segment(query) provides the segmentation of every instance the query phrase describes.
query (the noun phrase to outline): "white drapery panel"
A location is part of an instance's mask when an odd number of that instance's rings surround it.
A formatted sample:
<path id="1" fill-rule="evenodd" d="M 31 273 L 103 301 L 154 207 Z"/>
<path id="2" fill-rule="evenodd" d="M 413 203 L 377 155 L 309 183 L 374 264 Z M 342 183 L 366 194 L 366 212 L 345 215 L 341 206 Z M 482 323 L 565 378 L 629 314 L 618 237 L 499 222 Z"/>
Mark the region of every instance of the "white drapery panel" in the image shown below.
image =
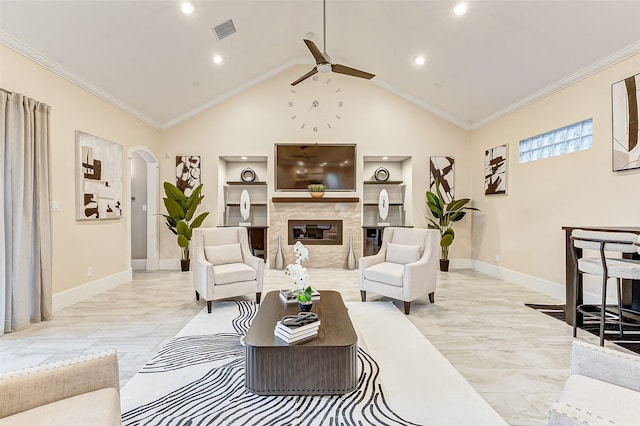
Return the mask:
<path id="1" fill-rule="evenodd" d="M 18 94 L 0 90 L 0 135 L 2 142 L 0 161 L 3 166 L 3 172 L 0 176 L 0 185 L 3 191 L 3 205 L 0 211 L 0 235 L 4 243 L 0 248 L 0 317 L 3 323 L 2 333 L 24 329 L 34 322 L 50 319 L 52 307 L 52 244 L 51 240 L 49 124 L 50 106 Z"/>

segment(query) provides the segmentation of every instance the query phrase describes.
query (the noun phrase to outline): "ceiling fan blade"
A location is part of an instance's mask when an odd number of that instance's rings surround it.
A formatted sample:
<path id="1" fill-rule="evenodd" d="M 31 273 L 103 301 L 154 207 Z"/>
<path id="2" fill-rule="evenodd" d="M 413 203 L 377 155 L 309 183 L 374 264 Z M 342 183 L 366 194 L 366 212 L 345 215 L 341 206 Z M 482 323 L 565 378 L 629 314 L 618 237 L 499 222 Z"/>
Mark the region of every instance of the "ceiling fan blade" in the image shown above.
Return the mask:
<path id="1" fill-rule="evenodd" d="M 313 41 L 307 39 L 303 39 L 308 48 L 311 52 L 317 64 L 329 63 L 330 62 L 320 51 L 314 43 Z"/>
<path id="2" fill-rule="evenodd" d="M 373 74 L 363 71 L 338 64 L 332 64 L 332 71 L 338 73 L 352 76 L 361 78 L 370 79 L 376 76 Z"/>
<path id="3" fill-rule="evenodd" d="M 317 68 L 314 67 L 313 69 L 304 75 L 293 82 L 292 81 L 291 85 L 294 86 L 308 78 L 317 73 Z"/>

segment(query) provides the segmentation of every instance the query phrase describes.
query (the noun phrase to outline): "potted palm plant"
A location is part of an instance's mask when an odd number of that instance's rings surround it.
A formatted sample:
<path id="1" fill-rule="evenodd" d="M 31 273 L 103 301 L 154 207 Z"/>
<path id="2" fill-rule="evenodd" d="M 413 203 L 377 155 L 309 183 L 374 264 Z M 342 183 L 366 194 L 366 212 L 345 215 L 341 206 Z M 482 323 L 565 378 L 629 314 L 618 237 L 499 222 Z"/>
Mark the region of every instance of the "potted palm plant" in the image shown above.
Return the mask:
<path id="1" fill-rule="evenodd" d="M 200 195 L 203 185 L 199 184 L 187 198 L 176 186 L 169 182 L 164 182 L 163 186 L 166 196 L 163 200 L 168 214 L 163 214 L 166 220 L 166 224 L 168 228 L 173 234 L 177 236 L 177 242 L 182 251 L 181 268 L 182 271 L 188 271 L 190 263 L 190 255 L 189 251 L 192 234 L 193 229 L 200 227 L 210 212 L 204 212 L 194 218 L 195 213 L 204 196 Z"/>
<path id="2" fill-rule="evenodd" d="M 440 244 L 441 248 L 440 271 L 448 271 L 449 265 L 449 249 L 453 242 L 455 237 L 455 233 L 453 229 L 453 223 L 462 220 L 466 214 L 465 210 L 473 210 L 480 211 L 477 208 L 465 206 L 471 201 L 467 198 L 458 200 L 453 200 L 446 205 L 440 190 L 439 181 L 436 179 L 436 192 L 427 191 L 426 195 L 428 208 L 433 217 L 426 218 L 429 220 L 428 228 L 439 230 L 441 237 Z"/>

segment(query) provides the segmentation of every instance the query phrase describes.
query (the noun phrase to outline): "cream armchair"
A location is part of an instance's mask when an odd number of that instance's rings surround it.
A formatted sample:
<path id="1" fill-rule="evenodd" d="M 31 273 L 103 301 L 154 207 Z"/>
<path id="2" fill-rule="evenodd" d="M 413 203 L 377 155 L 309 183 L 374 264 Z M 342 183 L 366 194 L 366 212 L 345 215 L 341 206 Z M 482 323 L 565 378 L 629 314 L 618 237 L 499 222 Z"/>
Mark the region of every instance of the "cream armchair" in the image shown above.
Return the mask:
<path id="1" fill-rule="evenodd" d="M 575 341 L 572 346 L 570 369 L 570 376 L 567 380 L 559 400 L 553 403 L 549 415 L 548 424 L 552 426 L 617 425 L 637 425 L 640 418 L 640 356 L 605 348 L 579 341 Z"/>
<path id="2" fill-rule="evenodd" d="M 118 363 L 116 351 L 112 350 L 81 357 L 38 366 L 0 375 L 0 426 L 19 425 L 75 426 L 98 425 L 106 425 L 113 426 L 121 424 Z"/>
<path id="3" fill-rule="evenodd" d="M 403 301 L 405 314 L 409 314 L 412 301 L 425 294 L 429 295 L 430 302 L 434 303 L 434 299 L 439 258 L 439 247 L 440 233 L 436 230 L 409 228 L 387 227 L 384 231 L 382 243 L 380 250 L 376 255 L 363 257 L 359 260 L 359 284 L 362 301 L 366 302 L 366 292 L 371 291 L 395 299 Z"/>
<path id="4" fill-rule="evenodd" d="M 263 260 L 251 254 L 248 243 L 248 232 L 246 227 L 223 227 L 219 228 L 199 228 L 194 230 L 192 240 L 193 246 L 192 251 L 194 263 L 193 268 L 193 285 L 196 292 L 196 300 L 202 297 L 206 300 L 208 313 L 211 313 L 212 301 L 225 298 L 243 295 L 250 293 L 256 293 L 256 303 L 260 303 L 261 294 L 263 286 L 264 264 Z"/>

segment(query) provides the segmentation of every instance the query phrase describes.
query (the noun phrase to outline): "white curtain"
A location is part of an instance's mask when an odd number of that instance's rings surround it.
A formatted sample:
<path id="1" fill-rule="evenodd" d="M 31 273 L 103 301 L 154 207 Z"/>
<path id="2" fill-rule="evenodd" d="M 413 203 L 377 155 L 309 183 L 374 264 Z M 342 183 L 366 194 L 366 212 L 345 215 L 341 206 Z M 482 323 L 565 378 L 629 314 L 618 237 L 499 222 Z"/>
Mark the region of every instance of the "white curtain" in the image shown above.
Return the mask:
<path id="1" fill-rule="evenodd" d="M 0 210 L 0 235 L 4 243 L 0 248 L 0 317 L 3 321 L 2 333 L 24 329 L 34 322 L 50 319 L 52 306 L 52 255 L 50 201 L 49 123 L 50 107 L 20 94 L 7 92 L 0 88 L 0 135 L 2 142 L 0 153 L 0 162 L 3 166 L 3 172 L 0 176 L 0 186 L 3 192 L 3 204 Z"/>

